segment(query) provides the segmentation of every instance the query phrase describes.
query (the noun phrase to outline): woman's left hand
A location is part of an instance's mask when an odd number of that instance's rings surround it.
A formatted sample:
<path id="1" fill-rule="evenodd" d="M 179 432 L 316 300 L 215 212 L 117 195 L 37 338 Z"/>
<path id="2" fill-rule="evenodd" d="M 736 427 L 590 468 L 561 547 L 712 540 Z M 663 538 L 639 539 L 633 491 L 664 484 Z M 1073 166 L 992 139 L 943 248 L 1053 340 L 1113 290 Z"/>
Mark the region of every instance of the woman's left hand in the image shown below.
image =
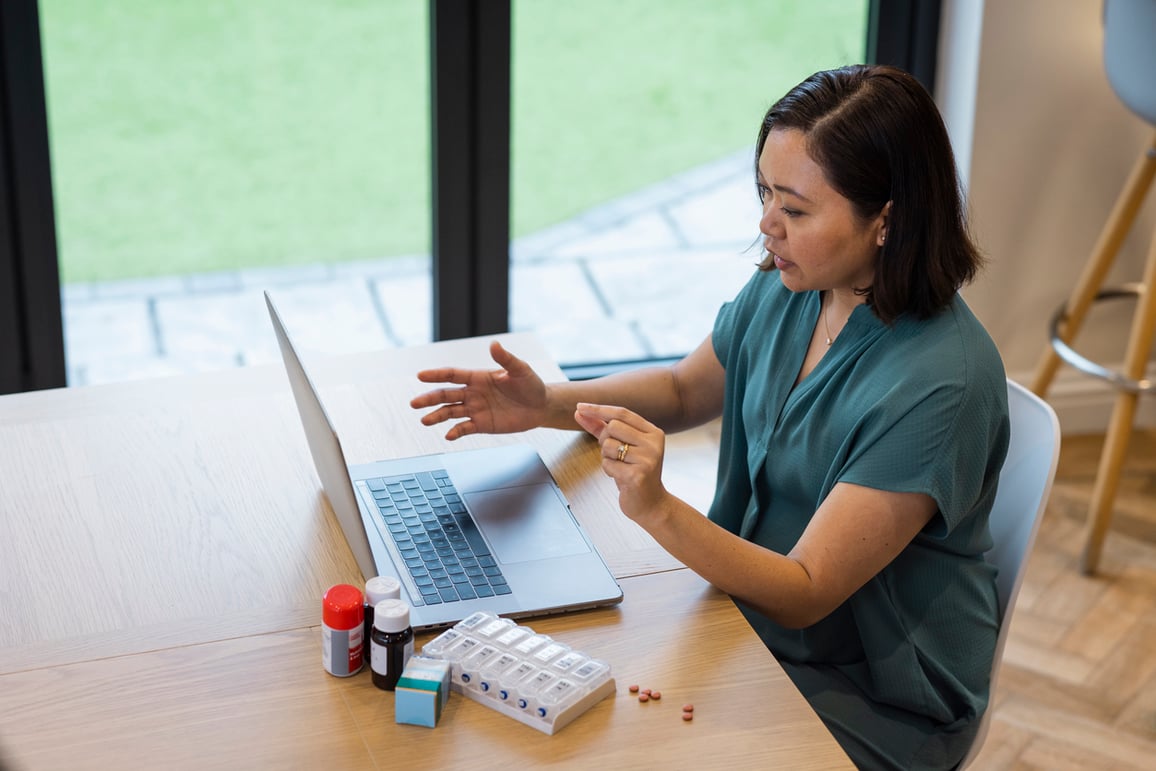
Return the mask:
<path id="1" fill-rule="evenodd" d="M 575 413 L 575 420 L 585 430 L 598 440 L 601 448 L 602 467 L 606 474 L 615 480 L 619 493 L 620 507 L 627 516 L 641 524 L 650 515 L 656 515 L 667 495 L 661 480 L 665 443 L 665 432 L 626 408 L 620 407 L 579 403 Z"/>

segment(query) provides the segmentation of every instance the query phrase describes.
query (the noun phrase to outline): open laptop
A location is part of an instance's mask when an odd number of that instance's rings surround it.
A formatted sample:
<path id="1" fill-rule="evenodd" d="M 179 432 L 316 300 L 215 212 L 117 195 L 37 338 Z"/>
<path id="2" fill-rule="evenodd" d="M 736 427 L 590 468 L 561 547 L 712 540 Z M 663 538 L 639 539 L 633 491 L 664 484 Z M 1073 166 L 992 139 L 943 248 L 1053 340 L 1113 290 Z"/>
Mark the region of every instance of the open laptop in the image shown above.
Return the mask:
<path id="1" fill-rule="evenodd" d="M 399 579 L 415 630 L 450 625 L 481 609 L 516 618 L 620 603 L 623 592 L 582 528 L 575 520 L 562 493 L 536 451 L 522 444 L 382 461 L 348 467 L 336 433 L 267 291 L 265 298 L 306 437 L 322 486 L 364 576 L 387 575 Z"/>

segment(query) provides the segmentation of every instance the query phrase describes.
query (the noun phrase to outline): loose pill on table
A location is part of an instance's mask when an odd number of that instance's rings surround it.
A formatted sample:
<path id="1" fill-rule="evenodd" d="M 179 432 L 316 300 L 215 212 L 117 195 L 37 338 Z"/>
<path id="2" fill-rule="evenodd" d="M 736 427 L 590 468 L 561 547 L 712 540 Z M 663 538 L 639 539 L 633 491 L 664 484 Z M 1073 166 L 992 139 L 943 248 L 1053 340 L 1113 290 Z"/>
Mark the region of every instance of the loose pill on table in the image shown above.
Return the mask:
<path id="1" fill-rule="evenodd" d="M 687 703 L 682 706 L 682 711 L 688 713 L 693 713 L 694 709 L 693 704 Z"/>
<path id="2" fill-rule="evenodd" d="M 683 711 L 682 714 L 682 721 L 692 721 L 694 717 L 693 711 Z"/>
<path id="3" fill-rule="evenodd" d="M 642 688 L 641 693 L 647 695 L 648 697 L 652 693 L 651 689 L 647 688 L 648 689 L 643 689 Z"/>
<path id="4" fill-rule="evenodd" d="M 661 691 L 651 691 L 649 695 L 651 699 L 656 700 L 661 700 Z"/>
<path id="5" fill-rule="evenodd" d="M 650 697 L 647 693 L 643 692 L 638 695 L 639 702 L 645 702 L 649 701 Z"/>
<path id="6" fill-rule="evenodd" d="M 639 687 L 637 684 L 633 684 L 628 686 L 628 688 L 629 692 L 634 693 L 640 692 L 639 691 Z"/>

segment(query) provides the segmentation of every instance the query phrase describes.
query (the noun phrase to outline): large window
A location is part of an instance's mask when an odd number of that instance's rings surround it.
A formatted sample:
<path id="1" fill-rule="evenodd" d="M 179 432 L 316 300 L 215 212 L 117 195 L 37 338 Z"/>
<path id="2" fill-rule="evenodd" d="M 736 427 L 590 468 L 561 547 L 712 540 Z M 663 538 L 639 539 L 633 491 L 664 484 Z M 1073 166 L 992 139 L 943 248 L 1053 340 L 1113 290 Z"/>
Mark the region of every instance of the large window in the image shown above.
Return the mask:
<path id="1" fill-rule="evenodd" d="M 78 384 L 249 364 L 276 358 L 259 290 L 271 289 L 300 343 L 324 351 L 372 349 L 510 328 L 535 331 L 566 365 L 678 356 L 703 338 L 718 307 L 745 281 L 757 256 L 757 215 L 751 183 L 751 147 L 758 118 L 772 99 L 813 70 L 863 59 L 900 64 L 931 83 L 939 7 L 937 0 L 727 0 L 720 2 L 625 0 L 384 0 L 380 2 L 221 0 L 177 4 L 126 0 L 5 0 L 0 6 L 0 158 L 0 265 L 0 391 L 64 384 L 66 348 L 68 382 Z"/>
<path id="2" fill-rule="evenodd" d="M 424 0 L 354 3 L 332 0 L 290 4 L 276 0 L 203 0 L 193 3 L 146 2 L 141 0 L 41 0 L 41 19 L 70 383 L 240 365 L 275 355 L 260 292 L 272 290 L 290 326 L 307 345 L 335 351 L 407 343 L 405 324 L 390 325 L 375 276 L 384 270 L 422 282 L 428 295 L 429 169 L 427 9 Z M 428 323 L 413 336 L 428 338 Z"/>

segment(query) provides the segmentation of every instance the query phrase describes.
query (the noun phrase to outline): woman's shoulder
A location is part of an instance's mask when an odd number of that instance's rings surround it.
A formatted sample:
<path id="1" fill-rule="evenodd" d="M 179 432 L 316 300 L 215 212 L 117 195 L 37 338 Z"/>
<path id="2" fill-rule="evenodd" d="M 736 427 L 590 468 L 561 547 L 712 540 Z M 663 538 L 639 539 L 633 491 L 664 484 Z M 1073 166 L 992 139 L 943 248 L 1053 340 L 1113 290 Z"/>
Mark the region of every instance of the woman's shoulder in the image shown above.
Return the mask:
<path id="1" fill-rule="evenodd" d="M 752 336 L 764 341 L 768 335 L 776 335 L 783 331 L 782 326 L 798 318 L 809 293 L 794 293 L 784 286 L 777 271 L 756 270 L 735 298 L 723 305 L 718 314 L 714 330 L 716 348 L 723 343 L 726 348 L 736 351 L 742 346 L 743 341 Z"/>
<path id="2" fill-rule="evenodd" d="M 988 375 L 1002 381 L 1005 377 L 1002 359 L 996 346 L 985 328 L 958 293 L 941 312 L 928 319 L 921 320 L 905 317 L 897 322 L 889 349 L 901 356 L 914 371 L 945 374 L 953 371 L 961 375 Z"/>
<path id="3" fill-rule="evenodd" d="M 766 270 L 757 268 L 730 303 L 746 306 L 758 306 L 771 302 L 781 302 L 783 297 L 794 294 L 782 284 L 777 270 Z"/>
<path id="4" fill-rule="evenodd" d="M 788 318 L 804 306 L 812 292 L 795 292 L 786 287 L 781 280 L 777 270 L 763 270 L 759 269 L 750 278 L 733 300 L 724 305 L 724 311 L 737 318 L 742 318 L 748 323 L 757 319 L 761 324 L 774 323 L 776 319 Z"/>
<path id="5" fill-rule="evenodd" d="M 851 357 L 840 389 L 852 403 L 878 405 L 880 410 L 900 413 L 943 410 L 973 414 L 1001 410 L 1001 403 L 1006 403 L 1006 376 L 999 352 L 980 322 L 958 295 L 938 315 L 922 320 L 904 316 L 888 326 L 874 320 L 863 325 L 869 331 L 863 334 L 861 348 Z"/>

